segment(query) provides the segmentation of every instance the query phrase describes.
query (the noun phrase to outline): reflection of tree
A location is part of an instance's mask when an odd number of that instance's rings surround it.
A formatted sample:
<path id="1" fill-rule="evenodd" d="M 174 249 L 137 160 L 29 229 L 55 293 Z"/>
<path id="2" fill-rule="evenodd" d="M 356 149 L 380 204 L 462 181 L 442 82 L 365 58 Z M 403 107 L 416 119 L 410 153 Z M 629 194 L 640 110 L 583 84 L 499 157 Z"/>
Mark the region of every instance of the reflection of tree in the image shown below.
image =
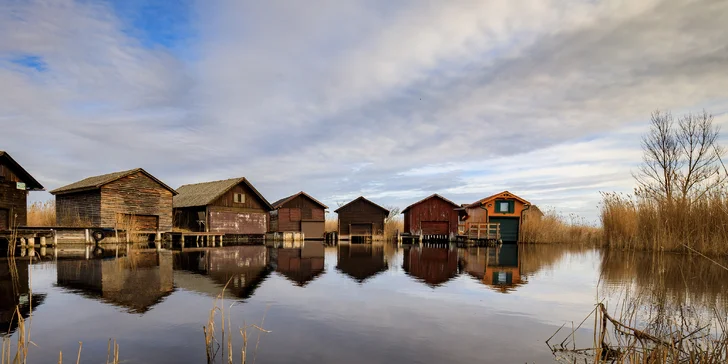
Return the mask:
<path id="1" fill-rule="evenodd" d="M 0 260 L 0 335 L 11 334 L 17 329 L 18 320 L 16 316 L 18 310 L 22 317 L 26 318 L 30 316 L 31 304 L 33 309 L 42 304 L 46 298 L 46 294 L 40 293 L 34 293 L 31 295 L 29 284 L 29 261 L 25 260 L 14 260 Z"/>
<path id="2" fill-rule="evenodd" d="M 405 248 L 404 255 L 403 268 L 407 274 L 414 277 L 432 287 L 436 287 L 442 285 L 456 276 L 457 276 L 459 268 L 458 254 L 457 250 L 447 248 L 417 247 Z"/>
<path id="3" fill-rule="evenodd" d="M 59 286 L 69 289 L 75 293 L 94 298 L 128 309 L 128 312 L 143 314 L 159 303 L 174 290 L 174 285 L 172 263 L 172 254 L 168 252 L 161 253 L 139 253 L 126 257 L 115 259 L 75 260 L 60 260 L 56 263 L 57 269 L 57 282 Z"/>
<path id="4" fill-rule="evenodd" d="M 270 274 L 272 270 L 269 263 L 269 257 L 267 247 L 262 246 L 243 246 L 209 249 L 202 251 L 185 252 L 176 256 L 174 269 L 195 273 L 195 275 L 175 274 L 175 284 L 179 287 L 189 290 L 198 292 L 215 297 L 221 293 L 222 287 L 227 286 L 226 291 L 236 297 L 244 299 L 251 297 L 255 291 Z M 199 279 L 201 275 L 208 279 Z"/>
<path id="5" fill-rule="evenodd" d="M 387 270 L 387 264 L 384 258 L 384 249 L 382 245 L 374 244 L 343 244 L 338 246 L 338 259 L 336 269 L 361 283 Z"/>

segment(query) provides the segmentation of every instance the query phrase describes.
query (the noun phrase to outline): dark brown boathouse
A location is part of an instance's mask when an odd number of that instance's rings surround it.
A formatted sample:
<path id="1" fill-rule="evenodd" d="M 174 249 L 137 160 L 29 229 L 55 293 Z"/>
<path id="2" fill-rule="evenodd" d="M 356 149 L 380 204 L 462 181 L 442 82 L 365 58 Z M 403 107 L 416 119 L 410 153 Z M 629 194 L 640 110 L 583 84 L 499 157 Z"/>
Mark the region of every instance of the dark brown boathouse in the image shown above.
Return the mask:
<path id="1" fill-rule="evenodd" d="M 340 207 L 335 211 L 338 215 L 338 227 L 339 239 L 344 240 L 348 240 L 358 237 L 380 239 L 384 239 L 384 223 L 390 211 L 370 201 L 363 197 L 358 198 Z"/>
<path id="2" fill-rule="evenodd" d="M 425 237 L 438 237 L 446 239 L 458 234 L 458 211 L 455 210 L 461 206 L 437 194 L 432 195 L 409 206 L 403 210 L 404 218 L 404 232 L 413 235 L 421 235 Z"/>
<path id="3" fill-rule="evenodd" d="M 178 188 L 179 195 L 175 196 L 174 201 L 175 227 L 186 231 L 210 232 L 235 235 L 262 236 L 268 231 L 268 221 L 269 214 L 273 209 L 269 202 L 260 194 L 245 177 L 194 184 L 184 185 Z"/>
<path id="4" fill-rule="evenodd" d="M 300 192 L 293 195 L 274 202 L 271 206 L 275 209 L 270 213 L 270 232 L 302 232 L 305 239 L 323 239 L 325 230 L 325 212 L 328 207 L 319 201 L 304 192 Z"/>
<path id="5" fill-rule="evenodd" d="M 173 197 L 177 192 L 143 169 L 139 168 L 92 177 L 55 189 L 50 193 L 56 196 L 56 218 L 58 226 L 79 225 L 90 227 L 132 229 L 138 232 L 168 232 L 172 230 L 172 205 Z"/>
<path id="6" fill-rule="evenodd" d="M 25 226 L 27 223 L 27 197 L 29 191 L 43 191 L 44 187 L 4 151 L 0 151 L 0 232 L 8 231 L 17 226 Z"/>

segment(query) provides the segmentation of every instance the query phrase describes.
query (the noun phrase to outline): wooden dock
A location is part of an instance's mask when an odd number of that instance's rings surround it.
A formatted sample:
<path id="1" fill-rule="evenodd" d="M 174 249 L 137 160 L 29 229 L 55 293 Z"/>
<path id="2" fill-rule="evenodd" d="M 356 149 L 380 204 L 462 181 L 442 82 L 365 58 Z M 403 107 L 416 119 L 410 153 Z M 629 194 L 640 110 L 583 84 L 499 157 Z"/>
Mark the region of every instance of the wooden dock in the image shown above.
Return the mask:
<path id="1" fill-rule="evenodd" d="M 222 247 L 223 243 L 224 233 L 210 232 L 170 232 L 169 248 L 173 248 L 177 246 L 184 251 L 188 244 L 196 248 L 205 247 L 213 247 L 217 246 Z"/>

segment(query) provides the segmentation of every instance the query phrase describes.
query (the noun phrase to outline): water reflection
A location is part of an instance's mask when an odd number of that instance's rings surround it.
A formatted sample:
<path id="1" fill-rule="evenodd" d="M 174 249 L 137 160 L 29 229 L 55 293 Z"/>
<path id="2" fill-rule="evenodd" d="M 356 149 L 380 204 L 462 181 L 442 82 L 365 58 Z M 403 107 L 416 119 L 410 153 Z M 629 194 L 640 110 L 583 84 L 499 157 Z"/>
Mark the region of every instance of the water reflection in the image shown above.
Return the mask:
<path id="1" fill-rule="evenodd" d="M 459 272 L 459 267 L 458 250 L 447 247 L 440 248 L 436 247 L 409 247 L 404 249 L 404 254 L 403 269 L 409 275 L 421 281 L 434 288 L 442 285 L 457 276 Z"/>
<path id="2" fill-rule="evenodd" d="M 380 244 L 341 244 L 338 248 L 338 260 L 336 269 L 362 284 L 369 279 L 387 270 L 388 265 L 384 255 L 384 246 Z"/>
<path id="3" fill-rule="evenodd" d="M 57 285 L 84 296 L 102 300 L 117 306 L 125 308 L 131 313 L 144 314 L 174 291 L 174 285 L 172 259 L 172 253 L 168 252 L 135 253 L 129 256 L 116 259 L 68 260 L 57 260 L 56 265 Z"/>
<path id="4" fill-rule="evenodd" d="M 303 287 L 324 273 L 325 268 L 324 263 L 325 248 L 323 243 L 317 242 L 304 242 L 297 247 L 281 248 L 269 248 L 271 263 L 277 273 L 281 274 L 298 286 Z"/>
<path id="5" fill-rule="evenodd" d="M 725 293 L 728 289 L 728 271 L 719 265 L 728 266 L 726 259 L 720 259 L 714 263 L 705 258 L 698 256 L 688 256 L 679 254 L 663 253 L 604 251 L 601 258 L 601 272 L 600 276 L 607 295 L 622 290 L 627 283 L 633 287 L 633 293 L 642 298 L 648 297 L 653 303 L 660 305 L 668 304 L 672 305 L 690 303 L 711 307 L 715 304 L 725 307 L 728 303 Z"/>
<path id="6" fill-rule="evenodd" d="M 16 260 L 14 265 L 8 260 L 2 259 L 0 262 L 0 335 L 12 334 L 17 329 L 18 321 L 16 314 L 16 307 L 24 319 L 28 317 L 30 313 L 31 304 L 34 309 L 43 303 L 46 297 L 45 293 L 36 293 L 30 294 L 29 281 L 29 260 Z"/>
<path id="7" fill-rule="evenodd" d="M 223 248 L 215 248 L 186 252 L 176 255 L 174 263 L 174 269 L 181 272 L 175 273 L 175 283 L 177 287 L 215 297 L 221 294 L 221 288 L 227 285 L 226 293 L 242 299 L 250 298 L 263 281 L 269 276 L 272 271 L 269 261 L 268 247 L 262 246 L 243 246 Z"/>
<path id="8" fill-rule="evenodd" d="M 513 291 L 518 287 L 526 283 L 525 279 L 521 273 L 521 263 L 518 244 L 509 244 L 497 247 L 483 248 L 475 248 L 464 251 L 462 256 L 464 268 L 468 275 L 472 276 L 491 288 L 502 293 L 508 293 Z"/>

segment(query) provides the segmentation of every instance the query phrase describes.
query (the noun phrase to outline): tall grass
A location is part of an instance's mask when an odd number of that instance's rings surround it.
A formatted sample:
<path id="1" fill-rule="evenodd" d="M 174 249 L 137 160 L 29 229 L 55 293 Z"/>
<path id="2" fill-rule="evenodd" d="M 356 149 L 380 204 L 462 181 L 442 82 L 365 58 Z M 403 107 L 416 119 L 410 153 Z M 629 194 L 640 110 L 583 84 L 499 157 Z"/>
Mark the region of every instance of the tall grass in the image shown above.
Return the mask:
<path id="1" fill-rule="evenodd" d="M 55 200 L 50 200 L 43 202 L 38 201 L 33 203 L 28 207 L 27 214 L 27 225 L 33 227 L 47 227 L 56 225 L 56 213 Z"/>
<path id="2" fill-rule="evenodd" d="M 673 200 L 641 197 L 639 193 L 632 195 L 613 193 L 602 194 L 601 217 L 604 232 L 604 244 L 611 248 L 634 250 L 697 252 L 709 255 L 721 255 L 728 254 L 728 193 L 720 188 L 710 192 L 700 199 Z"/>
<path id="3" fill-rule="evenodd" d="M 334 232 L 338 231 L 338 219 L 334 218 L 326 218 L 325 223 L 325 232 Z"/>
<path id="4" fill-rule="evenodd" d="M 542 216 L 534 214 L 526 214 L 521 231 L 521 241 L 527 243 L 555 243 L 578 244 L 593 246 L 601 244 L 602 234 L 602 230 L 580 217 L 574 214 L 566 216 L 558 213 L 554 210 L 549 210 Z"/>

